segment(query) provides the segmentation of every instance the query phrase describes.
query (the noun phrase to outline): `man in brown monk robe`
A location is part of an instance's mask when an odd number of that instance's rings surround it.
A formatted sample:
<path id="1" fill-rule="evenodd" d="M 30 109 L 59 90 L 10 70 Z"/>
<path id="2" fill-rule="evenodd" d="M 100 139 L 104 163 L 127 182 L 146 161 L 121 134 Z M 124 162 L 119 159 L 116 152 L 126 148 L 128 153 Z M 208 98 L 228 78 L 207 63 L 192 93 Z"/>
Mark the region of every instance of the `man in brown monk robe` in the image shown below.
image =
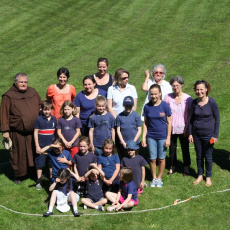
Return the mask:
<path id="1" fill-rule="evenodd" d="M 7 140 L 12 139 L 12 148 L 10 152 L 10 158 L 11 166 L 14 172 L 15 176 L 14 183 L 20 184 L 23 176 L 27 175 L 28 167 L 34 167 L 33 154 L 34 150 L 33 129 L 35 121 L 38 116 L 41 102 L 41 98 L 37 92 L 34 88 L 28 87 L 28 76 L 23 73 L 19 73 L 15 75 L 14 83 L 11 87 L 6 93 L 2 95 L 2 99 L 0 111 L 0 130 L 3 134 L 3 138 Z"/>

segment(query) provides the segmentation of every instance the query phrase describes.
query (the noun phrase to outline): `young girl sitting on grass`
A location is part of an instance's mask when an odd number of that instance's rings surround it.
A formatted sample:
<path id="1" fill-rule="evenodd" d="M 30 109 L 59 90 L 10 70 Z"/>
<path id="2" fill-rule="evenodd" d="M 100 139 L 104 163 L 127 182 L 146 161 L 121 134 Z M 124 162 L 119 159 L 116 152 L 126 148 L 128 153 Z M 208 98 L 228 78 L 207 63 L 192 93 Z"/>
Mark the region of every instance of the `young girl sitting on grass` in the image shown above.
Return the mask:
<path id="1" fill-rule="evenodd" d="M 85 174 L 85 178 L 87 186 L 87 198 L 82 198 L 81 201 L 84 205 L 84 209 L 87 209 L 88 207 L 96 209 L 100 211 L 104 211 L 104 209 L 103 204 L 104 206 L 107 202 L 107 199 L 104 198 L 104 195 L 102 189 L 103 182 L 105 174 L 104 173 L 101 169 L 99 169 L 95 163 L 91 163 L 87 173 Z"/>
<path id="2" fill-rule="evenodd" d="M 106 193 L 108 192 L 106 191 L 117 192 L 119 188 L 119 183 L 118 174 L 120 170 L 120 160 L 118 154 L 115 153 L 115 147 L 114 143 L 112 139 L 106 139 L 104 142 L 102 149 L 103 150 L 103 154 L 98 156 L 98 168 L 103 170 L 102 171 L 106 174 L 105 175 L 103 187 L 103 192 L 104 192 L 106 197 L 107 197 Z"/>
<path id="3" fill-rule="evenodd" d="M 91 163 L 97 163 L 97 158 L 93 153 L 89 151 L 90 144 L 89 139 L 88 137 L 83 136 L 79 138 L 79 151 L 77 155 L 76 153 L 72 160 L 73 164 L 74 171 L 80 178 L 80 182 L 77 182 L 76 184 L 77 188 L 77 192 L 80 196 L 81 197 L 85 197 L 86 193 L 85 175 Z"/>
<path id="4" fill-rule="evenodd" d="M 145 180 L 145 165 L 147 165 L 148 164 L 146 160 L 140 155 L 138 155 L 138 151 L 139 147 L 134 140 L 129 140 L 128 142 L 127 140 L 126 147 L 128 156 L 123 158 L 121 161 L 121 168 L 125 167 L 129 167 L 132 169 L 133 173 L 133 180 L 136 185 L 137 189 L 137 193 L 139 197 L 143 192 L 143 188 L 146 187 Z"/>
<path id="5" fill-rule="evenodd" d="M 73 183 L 75 180 L 70 176 L 72 175 L 78 181 L 81 179 L 75 174 L 68 169 L 59 169 L 57 177 L 54 183 L 50 186 L 49 191 L 52 191 L 52 193 L 50 201 L 49 208 L 47 212 L 42 215 L 45 217 L 49 217 L 47 216 L 53 215 L 53 208 L 55 204 L 55 202 L 57 203 L 57 207 L 56 208 L 61 212 L 68 212 L 70 209 L 70 205 L 69 207 L 68 202 L 71 202 L 73 206 L 73 213 L 75 217 L 79 217 L 80 213 L 78 212 L 77 203 L 79 201 L 79 197 L 73 190 Z"/>
<path id="6" fill-rule="evenodd" d="M 121 169 L 120 174 L 120 183 L 119 190 L 117 194 L 112 192 L 107 192 L 107 198 L 112 202 L 112 206 L 108 207 L 107 210 L 108 211 L 114 211 L 112 210 L 118 211 L 123 208 L 128 209 L 133 207 L 134 206 L 138 205 L 137 190 L 135 183 L 133 181 L 133 173 L 132 169 L 128 167 L 125 167 Z"/>

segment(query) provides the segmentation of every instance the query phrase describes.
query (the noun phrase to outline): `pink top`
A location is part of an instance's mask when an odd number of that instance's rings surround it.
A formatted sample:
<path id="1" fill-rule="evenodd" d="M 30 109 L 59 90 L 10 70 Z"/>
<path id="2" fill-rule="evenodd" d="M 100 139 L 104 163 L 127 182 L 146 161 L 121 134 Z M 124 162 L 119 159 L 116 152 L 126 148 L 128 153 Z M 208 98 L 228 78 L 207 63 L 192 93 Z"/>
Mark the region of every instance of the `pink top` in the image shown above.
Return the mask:
<path id="1" fill-rule="evenodd" d="M 164 97 L 164 101 L 170 106 L 172 113 L 171 117 L 172 121 L 172 134 L 183 134 L 186 128 L 187 128 L 189 116 L 189 109 L 191 108 L 191 104 L 193 100 L 192 97 L 187 94 L 184 93 L 184 97 L 179 104 L 176 103 L 175 98 L 173 93 L 170 93 Z"/>
<path id="2" fill-rule="evenodd" d="M 54 109 L 52 110 L 51 114 L 56 117 L 57 120 L 61 117 L 60 112 L 61 107 L 64 102 L 64 101 L 68 100 L 73 101 L 73 100 L 76 96 L 76 91 L 74 86 L 73 85 L 69 85 L 69 92 L 67 93 L 61 93 L 57 91 L 57 89 L 56 84 L 53 84 L 49 86 L 47 90 L 47 96 L 51 101 L 53 105 Z"/>

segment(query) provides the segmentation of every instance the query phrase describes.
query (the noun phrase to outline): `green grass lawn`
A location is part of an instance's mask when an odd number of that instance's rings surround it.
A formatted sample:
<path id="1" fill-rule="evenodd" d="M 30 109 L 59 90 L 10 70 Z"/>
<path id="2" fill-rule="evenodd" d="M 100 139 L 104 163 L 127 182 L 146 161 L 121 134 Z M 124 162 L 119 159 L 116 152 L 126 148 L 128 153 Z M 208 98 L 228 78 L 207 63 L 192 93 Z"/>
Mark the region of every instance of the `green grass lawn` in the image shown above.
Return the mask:
<path id="1" fill-rule="evenodd" d="M 85 215 L 79 218 L 74 218 L 69 211 L 65 217 L 58 217 L 44 218 L 15 213 L 0 207 L 0 225 L 2 229 L 118 229 L 217 229 L 224 230 L 230 228 L 230 191 L 219 192 L 230 188 L 230 162 L 229 158 L 230 142 L 229 126 L 230 102 L 229 78 L 230 66 L 229 44 L 230 30 L 230 4 L 228 0 L 192 0 L 188 1 L 182 0 L 136 0 L 116 1 L 70 0 L 64 1 L 56 0 L 46 1 L 30 0 L 9 1 L 3 0 L 0 3 L 0 52 L 1 74 L 0 95 L 7 91 L 12 83 L 14 75 L 18 72 L 26 72 L 29 76 L 29 85 L 37 89 L 43 100 L 49 85 L 57 82 L 56 73 L 59 68 L 63 66 L 67 67 L 70 71 L 71 76 L 68 82 L 76 87 L 77 92 L 83 89 L 82 80 L 85 75 L 91 74 L 97 71 L 96 62 L 99 57 L 108 57 L 110 64 L 110 73 L 114 74 L 115 70 L 122 67 L 127 69 L 130 73 L 130 83 L 136 86 L 138 93 L 138 112 L 140 113 L 145 97 L 145 93 L 141 91 L 141 85 L 144 79 L 144 71 L 151 68 L 158 63 L 165 64 L 167 71 L 166 81 L 177 74 L 185 78 L 184 92 L 196 97 L 192 89 L 194 81 L 204 79 L 209 81 L 213 89 L 210 94 L 217 102 L 220 111 L 221 121 L 219 140 L 215 147 L 213 157 L 214 161 L 212 178 L 213 186 L 207 189 L 203 183 L 197 186 L 191 185 L 196 176 L 196 165 L 195 152 L 191 144 L 191 175 L 187 178 L 183 178 L 181 170 L 171 176 L 163 176 L 164 185 L 162 189 L 147 187 L 140 199 L 140 204 L 132 210 L 137 213 L 121 213 L 113 215 L 102 214 L 93 216 Z M 0 205 L 19 212 L 35 214 L 43 214 L 47 209 L 48 181 L 44 181 L 47 188 L 36 192 L 34 179 L 26 179 L 21 185 L 15 185 L 12 181 L 12 171 L 9 164 L 1 164 L 9 160 L 8 152 L 0 144 Z M 200 196 L 187 202 L 163 209 L 143 212 L 137 211 L 159 208 L 172 205 L 175 199 L 185 200 L 193 196 Z M 85 214 L 99 214 L 94 210 L 84 210 L 80 204 L 79 210 Z M 179 165 L 182 169 L 181 151 L 178 150 Z M 147 184 L 151 180 L 149 168 L 147 168 Z M 140 153 L 147 157 L 146 149 L 142 149 Z M 54 209 L 55 214 L 61 214 Z M 169 168 L 167 163 L 166 172 Z"/>

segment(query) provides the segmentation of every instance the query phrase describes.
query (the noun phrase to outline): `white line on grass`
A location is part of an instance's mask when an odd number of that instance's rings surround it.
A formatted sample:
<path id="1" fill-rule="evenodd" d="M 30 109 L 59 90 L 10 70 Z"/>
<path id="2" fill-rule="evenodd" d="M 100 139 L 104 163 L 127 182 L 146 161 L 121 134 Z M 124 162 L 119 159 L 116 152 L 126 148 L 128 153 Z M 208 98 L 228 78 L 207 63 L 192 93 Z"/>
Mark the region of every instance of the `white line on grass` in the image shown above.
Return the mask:
<path id="1" fill-rule="evenodd" d="M 180 204 L 191 200 L 202 196 L 206 195 L 208 194 L 203 194 L 199 195 L 193 196 L 185 200 L 181 201 L 177 201 L 170 205 L 158 208 L 149 209 L 136 211 L 126 211 L 110 213 L 106 213 L 90 214 L 82 214 L 82 216 L 90 216 L 107 215 L 114 215 L 123 214 L 128 213 L 126 214 L 135 213 L 139 213 L 152 211 L 156 211 L 164 209 Z M 15 211 L 6 207 L 2 205 L 0 205 L 0 207 L 14 213 L 23 215 L 32 216 L 40 216 L 38 217 L 44 216 L 41 214 L 36 214 L 26 213 Z M 209 194 L 220 193 L 230 191 L 230 189 L 226 189 L 221 191 L 212 192 Z M 74 215 L 53 215 L 50 217 L 63 217 L 72 216 Z"/>

